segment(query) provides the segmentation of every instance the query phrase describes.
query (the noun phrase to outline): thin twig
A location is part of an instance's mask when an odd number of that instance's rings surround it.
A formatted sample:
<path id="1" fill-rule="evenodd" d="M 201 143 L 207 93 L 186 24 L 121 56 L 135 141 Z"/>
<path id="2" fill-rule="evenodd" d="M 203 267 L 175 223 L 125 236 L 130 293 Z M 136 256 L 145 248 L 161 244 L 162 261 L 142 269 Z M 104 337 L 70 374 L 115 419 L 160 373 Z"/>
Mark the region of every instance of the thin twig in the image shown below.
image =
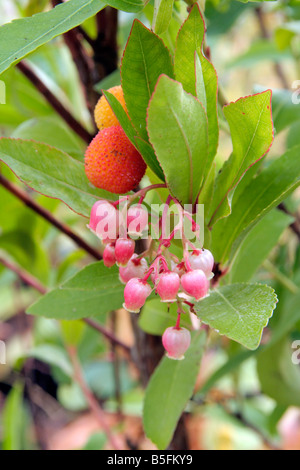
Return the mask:
<path id="1" fill-rule="evenodd" d="M 73 232 L 70 227 L 56 219 L 52 214 L 40 205 L 33 200 L 26 192 L 19 187 L 12 183 L 2 175 L 0 173 L 0 184 L 4 187 L 20 200 L 28 207 L 41 216 L 60 231 L 66 235 L 71 239 L 81 248 L 89 254 L 94 258 L 98 260 L 103 259 L 99 252 L 91 246 L 83 239 L 78 235 Z"/>
<path id="2" fill-rule="evenodd" d="M 12 263 L 8 260 L 0 256 L 0 263 L 7 268 L 12 271 L 27 285 L 33 288 L 43 295 L 46 294 L 47 290 L 46 287 L 41 284 L 39 280 L 38 280 L 33 276 L 29 273 L 18 266 Z"/>
<path id="3" fill-rule="evenodd" d="M 293 214 L 288 210 L 284 204 L 285 203 L 282 203 L 278 205 L 278 209 L 296 219 L 294 222 L 289 225 L 290 229 L 293 231 L 300 241 L 300 220 L 299 216 Z"/>
<path id="4" fill-rule="evenodd" d="M 50 90 L 46 86 L 42 81 L 35 73 L 32 68 L 27 65 L 25 61 L 22 61 L 17 64 L 18 68 L 28 79 L 44 97 L 47 101 L 56 111 L 74 132 L 80 137 L 87 143 L 90 143 L 93 137 L 82 125 L 80 122 L 75 119 L 72 115 L 62 104 Z"/>
<path id="5" fill-rule="evenodd" d="M 45 295 L 49 290 L 37 279 L 25 270 L 1 256 L 0 257 L 0 263 L 8 269 L 15 273 L 25 284 L 33 288 L 43 295 Z M 131 350 L 130 347 L 117 338 L 114 334 L 98 323 L 96 321 L 89 318 L 84 318 L 83 321 L 88 325 L 100 333 L 111 342 L 111 343 L 121 347 L 125 352 L 130 353 Z"/>
<path id="6" fill-rule="evenodd" d="M 111 341 L 111 352 L 113 364 L 113 369 L 115 388 L 115 397 L 117 405 L 117 412 L 120 418 L 122 416 L 122 407 L 123 409 L 122 402 L 121 384 L 120 369 L 120 360 L 117 348 L 115 343 Z M 114 336 L 116 332 L 116 328 L 117 318 L 116 311 L 111 311 L 111 326 Z"/>
<path id="7" fill-rule="evenodd" d="M 78 33 L 82 36 L 89 45 L 94 49 L 95 45 L 95 40 L 91 38 L 83 28 L 79 25 L 77 28 Z"/>
<path id="8" fill-rule="evenodd" d="M 87 324 L 99 332 L 108 339 L 111 343 L 121 347 L 122 349 L 128 353 L 130 353 L 131 349 L 131 348 L 120 340 L 111 332 L 106 329 L 100 324 L 90 318 L 86 318 L 85 320 L 84 318 L 85 323 Z"/>
<path id="9" fill-rule="evenodd" d="M 92 117 L 93 117 L 93 111 L 99 97 L 98 93 L 94 90 L 94 72 L 95 68 L 92 57 L 87 52 L 84 46 L 81 42 L 81 38 L 84 33 L 84 31 L 79 32 L 78 26 L 64 33 L 63 38 L 71 54 L 74 63 L 77 69 L 87 107 Z M 52 0 L 53 9 L 62 2 L 59 0 Z M 93 51 L 95 46 L 95 42 L 93 42 Z M 89 44 L 92 44 L 91 39 Z M 95 131 L 96 133 L 96 126 Z"/>
<path id="10" fill-rule="evenodd" d="M 111 431 L 106 419 L 106 416 L 99 403 L 97 399 L 88 386 L 83 375 L 82 369 L 77 357 L 76 349 L 73 347 L 68 347 L 68 352 L 74 368 L 74 378 L 80 387 L 85 397 L 87 402 L 90 409 L 93 413 L 99 424 L 105 433 L 110 444 L 115 450 L 123 450 L 115 435 Z"/>

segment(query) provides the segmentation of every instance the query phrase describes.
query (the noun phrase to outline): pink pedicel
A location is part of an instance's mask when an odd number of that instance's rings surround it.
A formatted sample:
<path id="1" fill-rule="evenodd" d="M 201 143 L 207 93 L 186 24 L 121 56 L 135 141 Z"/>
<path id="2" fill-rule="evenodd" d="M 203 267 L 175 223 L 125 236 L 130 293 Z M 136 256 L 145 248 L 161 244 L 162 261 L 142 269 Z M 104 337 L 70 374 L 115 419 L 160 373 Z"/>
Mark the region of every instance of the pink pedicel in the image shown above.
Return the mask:
<path id="1" fill-rule="evenodd" d="M 162 342 L 164 347 L 167 352 L 167 356 L 171 359 L 179 360 L 184 359 L 184 354 L 188 349 L 190 345 L 191 341 L 191 335 L 189 331 L 185 328 L 168 327 L 164 332 L 162 338 Z"/>
<path id="2" fill-rule="evenodd" d="M 126 285 L 124 291 L 124 297 L 125 301 L 123 307 L 130 312 L 138 313 L 145 303 L 146 299 L 150 294 L 152 290 L 150 286 L 147 282 L 137 278 L 132 278 Z"/>
<path id="3" fill-rule="evenodd" d="M 203 270 L 197 269 L 188 272 L 184 274 L 181 278 L 181 285 L 185 293 L 193 297 L 197 300 L 199 300 L 207 295 L 209 288 L 209 282 Z"/>
<path id="4" fill-rule="evenodd" d="M 116 241 L 115 250 L 115 255 L 118 266 L 126 266 L 129 261 L 130 260 L 134 253 L 135 245 L 135 241 L 129 238 L 120 238 Z"/>
<path id="5" fill-rule="evenodd" d="M 106 267 L 110 267 L 114 266 L 116 262 L 115 253 L 115 245 L 112 243 L 110 243 L 106 245 L 104 250 L 103 253 L 103 260 L 104 264 Z"/>
<path id="6" fill-rule="evenodd" d="M 163 272 L 159 277 L 157 282 L 156 291 L 160 297 L 163 302 L 175 302 L 180 285 L 180 278 L 178 274 L 174 272 Z"/>
<path id="7" fill-rule="evenodd" d="M 192 269 L 194 270 L 201 269 L 205 274 L 208 279 L 210 279 L 213 275 L 212 273 L 214 265 L 214 258 L 212 254 L 209 250 L 205 249 L 201 250 L 195 250 L 189 254 L 189 261 Z"/>
<path id="8" fill-rule="evenodd" d="M 134 278 L 143 278 L 145 275 L 148 269 L 148 264 L 145 258 L 138 258 L 138 254 L 133 254 L 127 265 L 127 266 L 119 268 L 119 278 L 122 283 L 125 284 L 131 279 Z"/>
<path id="9" fill-rule="evenodd" d="M 90 217 L 90 221 L 88 227 L 101 239 L 103 243 L 109 243 L 116 240 L 118 233 L 118 211 L 113 205 L 106 201 L 100 200 L 95 203 L 92 208 Z"/>
<path id="10" fill-rule="evenodd" d="M 127 220 L 128 234 L 131 236 L 141 236 L 144 230 L 147 229 L 148 225 L 148 211 L 145 209 L 140 205 L 135 205 L 137 206 L 132 206 L 128 209 L 127 216 Z"/>

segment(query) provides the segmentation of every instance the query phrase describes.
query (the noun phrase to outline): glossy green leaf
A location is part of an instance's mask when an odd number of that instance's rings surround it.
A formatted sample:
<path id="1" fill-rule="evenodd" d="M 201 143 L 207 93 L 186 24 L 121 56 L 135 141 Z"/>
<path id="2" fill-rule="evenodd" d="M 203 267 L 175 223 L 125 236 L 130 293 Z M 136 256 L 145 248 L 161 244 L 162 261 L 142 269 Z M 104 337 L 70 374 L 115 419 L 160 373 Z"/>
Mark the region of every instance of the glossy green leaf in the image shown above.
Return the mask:
<path id="1" fill-rule="evenodd" d="M 218 111 L 217 108 L 218 80 L 216 72 L 212 64 L 202 55 L 195 54 L 195 65 L 196 87 L 196 95 L 201 103 L 202 102 L 206 111 L 208 120 L 208 159 L 205 177 L 206 177 L 211 167 L 211 164 L 216 154 L 218 146 L 219 136 Z"/>
<path id="2" fill-rule="evenodd" d="M 165 449 L 170 442 L 178 421 L 188 401 L 192 394 L 199 371 L 200 364 L 206 337 L 206 335 L 203 331 L 193 333 L 192 343 L 183 360 L 179 361 L 174 360 L 164 357 L 151 377 L 147 387 L 144 404 L 143 419 L 145 431 L 148 438 L 160 449 Z"/>
<path id="3" fill-rule="evenodd" d="M 146 128 L 146 112 L 148 104 L 158 79 L 161 74 L 166 74 L 173 78 L 173 67 L 170 55 L 162 40 L 136 19 L 133 24 L 126 48 L 123 55 L 121 71 L 123 92 L 128 112 L 132 122 L 138 133 L 144 140 L 148 140 Z"/>
<path id="4" fill-rule="evenodd" d="M 49 11 L 40 13 L 30 17 L 15 20 L 0 27 L 0 73 L 1 73 L 33 51 L 42 45 L 50 41 L 57 36 L 75 27 L 104 8 L 107 3 L 100 0 L 73 0 L 59 5 Z"/>
<path id="5" fill-rule="evenodd" d="M 187 19 L 183 24 L 177 36 L 174 67 L 176 80 L 182 83 L 184 90 L 196 96 L 203 105 L 207 113 L 208 121 L 209 151 L 208 167 L 207 171 L 209 170 L 212 160 L 216 153 L 218 145 L 218 138 L 219 134 L 217 110 L 217 99 L 218 81 L 216 72 L 213 66 L 203 53 L 202 46 L 204 40 L 205 26 L 198 4 L 195 4 L 192 9 Z"/>
<path id="6" fill-rule="evenodd" d="M 181 84 L 164 75 L 159 80 L 149 105 L 148 112 L 148 127 L 149 138 L 164 172 L 168 186 L 173 195 L 183 204 L 190 204 L 195 202 L 201 187 L 207 163 L 207 119 L 205 111 L 201 103 L 194 97 L 184 90 Z"/>
<path id="7" fill-rule="evenodd" d="M 157 335 L 161 336 L 165 330 L 167 328 L 176 324 L 177 314 L 177 304 L 170 304 L 170 305 L 163 303 L 158 299 L 154 299 L 146 302 L 139 317 L 139 325 L 141 329 L 148 333 L 153 335 Z M 181 322 L 181 326 L 188 328 L 191 322 L 188 316 L 182 316 Z"/>
<path id="8" fill-rule="evenodd" d="M 238 251 L 234 258 L 229 275 L 231 283 L 240 282 L 246 282 L 250 281 L 256 271 L 264 260 L 266 259 L 270 252 L 277 243 L 279 238 L 288 225 L 292 223 L 294 218 L 276 209 L 269 213 L 256 224 L 244 239 L 240 246 Z"/>
<path id="9" fill-rule="evenodd" d="M 127 12 L 137 12 L 141 11 L 144 7 L 146 2 L 146 0 L 106 0 L 105 3 L 110 6 L 117 9 Z"/>
<path id="10" fill-rule="evenodd" d="M 154 12 L 153 19 L 152 28 L 156 34 L 160 34 L 165 32 L 167 30 L 172 17 L 172 15 L 174 0 L 155 0 L 154 7 Z"/>
<path id="11" fill-rule="evenodd" d="M 67 154 L 53 147 L 38 142 L 16 139 L 2 138 L 0 141 L 0 160 L 10 167 L 19 179 L 36 191 L 46 196 L 61 200 L 63 202 L 74 211 L 84 216 L 89 217 L 90 211 L 94 202 L 100 198 L 115 199 L 113 194 L 97 189 L 90 184 L 85 174 L 84 164 L 74 159 Z"/>
<path id="12" fill-rule="evenodd" d="M 160 166 L 158 162 L 152 146 L 142 139 L 138 137 L 137 132 L 133 126 L 128 116 L 119 101 L 110 92 L 104 91 L 103 93 L 128 138 L 141 154 L 144 160 L 147 164 L 158 177 L 164 182 L 164 175 Z"/>
<path id="13" fill-rule="evenodd" d="M 174 61 L 174 67 L 176 80 L 180 81 L 187 92 L 196 95 L 195 61 L 195 51 L 200 58 L 202 55 L 202 45 L 204 37 L 205 29 L 204 21 L 200 12 L 199 6 L 195 4 L 179 31 L 176 42 L 175 56 Z"/>
<path id="14" fill-rule="evenodd" d="M 277 133 L 279 133 L 296 122 L 300 120 L 300 105 L 299 107 L 300 100 L 299 93 L 294 86 L 294 91 L 285 90 L 277 89 L 272 90 L 272 111 L 275 129 Z M 263 87 L 256 86 L 254 89 L 260 92 L 262 91 Z"/>
<path id="15" fill-rule="evenodd" d="M 140 153 L 142 154 L 143 158 L 147 164 L 151 169 L 158 177 L 161 181 L 165 182 L 165 176 L 161 167 L 161 166 L 158 161 L 153 148 L 149 143 L 139 137 L 135 138 L 136 145 Z"/>
<path id="16" fill-rule="evenodd" d="M 260 159 L 268 152 L 273 141 L 273 128 L 271 106 L 271 90 L 259 94 L 242 98 L 224 107 L 224 113 L 230 127 L 233 145 L 233 152 L 230 157 L 223 166 L 216 180 L 214 196 L 210 212 L 211 216 L 210 225 L 211 227 L 218 219 L 229 215 L 231 208 L 231 202 L 235 187 L 248 169 L 252 165 Z"/>
<path id="17" fill-rule="evenodd" d="M 235 198 L 232 208 L 232 214 L 227 218 L 219 221 L 213 229 L 213 241 L 212 248 L 215 258 L 219 261 L 225 262 L 229 257 L 230 253 L 234 253 L 243 239 L 249 229 L 273 208 L 277 206 L 300 184 L 300 161 L 299 157 L 300 147 L 298 146 L 288 151 L 281 157 L 271 162 L 256 178 L 251 181 L 238 198 Z"/>
<path id="18" fill-rule="evenodd" d="M 83 269 L 70 279 L 38 300 L 38 301 L 28 308 L 28 313 L 35 315 L 66 320 L 71 320 L 100 315 L 103 315 L 112 310 L 122 308 L 124 287 L 120 282 L 118 278 L 118 270 L 116 266 L 109 269 L 104 266 L 102 262 L 97 262 L 89 265 Z"/>
<path id="19" fill-rule="evenodd" d="M 252 350 L 256 349 L 259 345 L 263 329 L 267 324 L 276 306 L 277 298 L 273 289 L 267 285 L 238 283 L 214 289 L 209 296 L 196 303 L 195 310 L 198 316 L 203 322 L 216 330 L 222 335 L 226 336 L 233 340 L 238 342 L 247 348 Z"/>

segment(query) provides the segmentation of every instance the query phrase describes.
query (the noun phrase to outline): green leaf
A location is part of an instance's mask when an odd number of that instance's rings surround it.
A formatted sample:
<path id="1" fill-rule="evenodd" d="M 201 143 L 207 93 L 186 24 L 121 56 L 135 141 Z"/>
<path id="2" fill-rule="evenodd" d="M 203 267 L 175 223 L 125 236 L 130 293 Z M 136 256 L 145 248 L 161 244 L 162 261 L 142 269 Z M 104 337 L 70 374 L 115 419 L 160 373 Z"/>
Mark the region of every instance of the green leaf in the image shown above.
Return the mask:
<path id="1" fill-rule="evenodd" d="M 154 7 L 154 12 L 153 19 L 152 28 L 156 34 L 162 34 L 167 30 L 172 17 L 172 15 L 174 0 L 155 0 Z"/>
<path id="2" fill-rule="evenodd" d="M 3 417 L 2 422 L 3 429 L 2 444 L 2 450 L 23 450 L 24 427 L 25 413 L 23 399 L 23 385 L 20 383 L 16 383 L 6 399 L 4 408 L 2 412 Z"/>
<path id="3" fill-rule="evenodd" d="M 255 95 L 242 98 L 224 107 L 224 113 L 230 127 L 233 145 L 233 152 L 230 157 L 223 166 L 216 180 L 214 196 L 212 206 L 210 212 L 211 216 L 210 227 L 220 218 L 224 217 L 230 214 L 231 206 L 231 202 L 235 187 L 248 169 L 252 165 L 264 156 L 269 150 L 273 140 L 273 130 L 271 106 L 271 90 Z"/>
<path id="4" fill-rule="evenodd" d="M 259 345 L 263 329 L 267 324 L 276 306 L 277 298 L 273 289 L 267 285 L 238 283 L 214 289 L 209 296 L 200 301 L 195 304 L 195 310 L 201 321 L 218 331 L 222 335 L 226 336 L 233 340 L 238 342 L 247 348 L 252 350 L 256 349 Z"/>
<path id="5" fill-rule="evenodd" d="M 72 320 L 99 315 L 103 315 L 112 310 L 122 308 L 124 287 L 119 281 L 117 266 L 109 269 L 104 266 L 102 261 L 88 265 L 74 276 L 57 288 L 48 293 L 27 309 L 28 314 L 66 320 Z"/>
<path id="6" fill-rule="evenodd" d="M 127 12 L 137 12 L 141 11 L 144 7 L 146 2 L 144 1 L 146 0 L 106 0 L 105 3 L 110 6 L 119 10 L 121 10 Z"/>
<path id="7" fill-rule="evenodd" d="M 34 15 L 34 16 L 15 20 L 0 27 L 0 73 L 1 73 L 33 51 L 42 45 L 50 41 L 57 36 L 75 27 L 104 8 L 107 3 L 100 0 L 73 0 L 59 5 L 52 10 Z"/>
<path id="8" fill-rule="evenodd" d="M 59 119 L 50 117 L 40 117 L 31 119 L 24 122 L 14 130 L 14 131 L 11 135 L 12 138 L 18 138 L 23 140 L 30 139 L 56 147 L 72 156 L 80 161 L 83 161 L 84 151 L 86 144 L 73 133 L 64 122 Z"/>
<path id="9" fill-rule="evenodd" d="M 176 324 L 177 314 L 177 306 L 178 305 L 174 304 L 169 305 L 162 303 L 159 299 L 154 299 L 146 302 L 139 317 L 139 327 L 149 334 L 161 336 L 165 330 L 167 328 Z M 181 326 L 188 328 L 190 327 L 190 320 L 188 316 L 182 316 L 181 322 Z"/>
<path id="10" fill-rule="evenodd" d="M 141 154 L 144 160 L 147 164 L 158 177 L 164 182 L 164 175 L 160 166 L 158 162 L 152 146 L 142 139 L 137 136 L 137 133 L 124 109 L 120 103 L 115 96 L 108 92 L 102 91 L 124 131 L 128 138 Z"/>
<path id="11" fill-rule="evenodd" d="M 99 450 L 103 450 L 105 445 L 107 441 L 107 437 L 105 433 L 103 432 L 99 432 L 92 434 L 88 439 L 88 440 L 84 446 L 81 450 L 90 451 Z"/>
<path id="12" fill-rule="evenodd" d="M 33 189 L 46 196 L 61 200 L 63 202 L 74 211 L 84 216 L 89 217 L 91 208 L 95 201 L 101 198 L 114 199 L 115 196 L 105 191 L 94 188 L 89 182 L 85 174 L 84 164 L 74 159 L 67 154 L 53 147 L 38 142 L 16 139 L 0 138 L 0 160 L 10 167 L 19 179 Z"/>
<path id="13" fill-rule="evenodd" d="M 216 72 L 212 64 L 202 55 L 195 54 L 195 61 L 196 89 L 196 95 L 203 104 L 207 114 L 208 122 L 208 139 L 209 141 L 208 156 L 209 154 L 206 175 L 211 167 L 212 161 L 216 154 L 218 146 L 219 132 L 217 102 L 218 88 L 218 80 Z"/>
<path id="14" fill-rule="evenodd" d="M 139 137 L 135 138 L 136 145 L 140 153 L 142 154 L 143 158 L 147 164 L 151 169 L 158 177 L 161 181 L 165 182 L 165 176 L 161 167 L 158 161 L 153 148 L 149 143 Z"/>
<path id="15" fill-rule="evenodd" d="M 300 396 L 299 392 L 300 386 L 300 372 L 299 365 L 292 363 L 292 354 L 296 351 L 292 349 L 290 341 L 286 338 L 285 338 L 279 342 L 277 342 L 272 346 L 263 351 L 259 354 L 257 362 L 257 370 L 263 393 L 267 394 L 277 402 L 277 404 L 285 406 L 300 406 Z"/>
<path id="16" fill-rule="evenodd" d="M 272 92 L 272 113 L 274 122 L 274 126 L 277 133 L 279 133 L 296 122 L 300 120 L 300 113 L 299 98 L 297 90 L 290 92 L 289 90 L 273 89 Z M 255 86 L 253 90 L 261 92 L 264 88 L 260 86 Z"/>
<path id="17" fill-rule="evenodd" d="M 202 55 L 203 58 L 202 47 L 205 30 L 205 25 L 198 5 L 196 3 L 192 8 L 188 17 L 180 29 L 177 37 L 174 62 L 175 78 L 181 82 L 185 91 L 194 95 L 196 94 L 195 58 L 195 51 L 201 60 Z"/>
<path id="18" fill-rule="evenodd" d="M 120 85 L 121 79 L 120 70 L 118 69 L 113 72 L 104 78 L 94 86 L 94 88 L 98 93 L 102 93 L 102 89 L 107 90 L 115 86 L 116 86 Z"/>
<path id="19" fill-rule="evenodd" d="M 143 418 L 144 426 L 147 437 L 160 449 L 165 449 L 170 442 L 178 421 L 193 391 L 199 370 L 202 355 L 206 337 L 205 333 L 202 331 L 193 333 L 192 343 L 183 360 L 179 361 L 164 357 L 153 374 L 148 384 L 145 396 Z"/>
<path id="20" fill-rule="evenodd" d="M 154 90 L 157 80 L 162 73 L 173 77 L 173 68 L 170 55 L 162 40 L 136 19 L 133 24 L 126 48 L 123 55 L 121 71 L 123 92 L 128 112 L 132 122 L 138 133 L 144 140 L 148 140 L 146 128 L 146 112 L 150 98 Z"/>
<path id="21" fill-rule="evenodd" d="M 279 238 L 284 230 L 292 223 L 294 219 L 281 211 L 274 209 L 256 224 L 244 239 L 237 253 L 234 258 L 232 266 L 230 270 L 230 283 L 241 282 L 246 282 L 250 281 L 256 271 L 264 260 L 266 259 L 270 252 L 277 243 Z"/>
<path id="22" fill-rule="evenodd" d="M 205 24 L 198 5 L 199 4 L 195 4 L 186 20 L 179 31 L 176 42 L 175 59 L 174 67 L 176 80 L 182 83 L 184 89 L 198 98 L 203 105 L 207 113 L 208 120 L 209 156 L 207 167 L 207 173 L 211 165 L 212 160 L 216 153 L 218 145 L 218 138 L 219 134 L 217 108 L 217 99 L 218 81 L 216 72 L 213 66 L 203 53 L 202 48 L 205 31 Z"/>
<path id="23" fill-rule="evenodd" d="M 182 85 L 166 76 L 162 75 L 159 80 L 150 102 L 148 110 L 148 131 L 150 140 L 166 177 L 166 181 L 172 194 L 183 204 L 190 204 L 194 203 L 199 193 L 207 163 L 207 119 L 205 111 L 202 105 L 195 97 L 184 91 Z"/>
<path id="24" fill-rule="evenodd" d="M 253 179 L 239 196 L 233 203 L 232 209 L 232 213 L 228 218 L 220 220 L 216 225 L 212 231 L 213 237 L 212 250 L 216 259 L 223 262 L 227 260 L 231 252 L 233 254 L 251 227 L 272 209 L 282 202 L 300 183 L 300 160 L 299 158 L 300 146 L 297 146 L 287 152 L 279 158 L 274 160 Z"/>

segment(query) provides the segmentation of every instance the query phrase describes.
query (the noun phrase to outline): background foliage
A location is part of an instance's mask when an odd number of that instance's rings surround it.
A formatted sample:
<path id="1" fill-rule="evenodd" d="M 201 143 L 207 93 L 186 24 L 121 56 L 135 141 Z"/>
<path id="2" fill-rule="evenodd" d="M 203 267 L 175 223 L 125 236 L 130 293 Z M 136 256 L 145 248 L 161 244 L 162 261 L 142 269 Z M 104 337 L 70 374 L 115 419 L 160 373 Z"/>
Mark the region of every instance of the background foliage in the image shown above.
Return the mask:
<path id="1" fill-rule="evenodd" d="M 70 0 L 65 3 L 56 1 L 17 0 L 0 2 L 0 73 L 6 88 L 6 103 L 0 105 L 1 210 L 0 215 L 0 338 L 6 345 L 6 364 L 0 365 L 1 444 L 3 449 L 108 448 L 164 448 L 170 444 L 179 417 L 185 409 L 170 448 L 223 449 L 299 448 L 299 365 L 292 363 L 293 342 L 300 339 L 299 295 L 300 290 L 299 153 L 300 106 L 296 89 L 300 84 L 300 7 L 296 0 L 260 2 L 225 0 L 206 0 L 205 11 L 207 34 L 195 7 L 187 23 L 187 5 L 182 1 Z M 173 323 L 177 313 L 151 298 L 137 320 L 122 311 L 123 290 L 114 268 L 108 271 L 97 261 L 103 248 L 85 228 L 92 203 L 99 197 L 113 197 L 90 186 L 84 177 L 83 153 L 95 130 L 91 111 L 100 91 L 120 83 L 120 68 L 122 56 L 122 82 L 131 122 L 110 94 L 105 93 L 128 136 L 139 149 L 149 166 L 143 185 L 166 178 L 174 195 L 181 201 L 193 203 L 202 183 L 200 202 L 206 203 L 207 244 L 220 264 L 229 268 L 215 292 L 195 308 L 203 322 L 211 326 L 208 340 L 196 330 L 191 350 L 183 362 L 162 359 L 145 391 L 150 372 L 142 372 L 160 352 L 160 334 Z M 196 160 L 199 144 L 207 154 L 205 167 L 198 166 L 192 193 L 187 164 L 190 152 Z M 181 114 L 180 126 L 189 135 L 187 148 L 170 116 L 182 110 L 184 102 L 188 115 Z M 172 165 L 163 156 L 171 144 L 180 149 L 185 159 Z M 202 124 L 200 136 L 191 126 L 188 116 L 192 112 Z M 262 333 L 274 308 L 274 288 L 280 300 L 257 349 Z M 164 189 L 147 202 L 160 202 L 166 193 Z M 157 140 L 158 130 L 165 127 L 168 140 Z M 152 348 L 138 343 L 152 334 Z M 143 69 L 133 67 L 133 57 L 145 62 Z M 120 9 L 116 28 L 116 12 L 105 4 Z M 213 66 L 200 47 L 202 40 Z M 236 185 L 246 169 L 251 166 L 240 183 Z M 212 195 L 213 176 L 217 181 Z M 79 320 L 91 316 L 90 323 Z M 273 130 L 270 105 L 272 101 Z"/>

